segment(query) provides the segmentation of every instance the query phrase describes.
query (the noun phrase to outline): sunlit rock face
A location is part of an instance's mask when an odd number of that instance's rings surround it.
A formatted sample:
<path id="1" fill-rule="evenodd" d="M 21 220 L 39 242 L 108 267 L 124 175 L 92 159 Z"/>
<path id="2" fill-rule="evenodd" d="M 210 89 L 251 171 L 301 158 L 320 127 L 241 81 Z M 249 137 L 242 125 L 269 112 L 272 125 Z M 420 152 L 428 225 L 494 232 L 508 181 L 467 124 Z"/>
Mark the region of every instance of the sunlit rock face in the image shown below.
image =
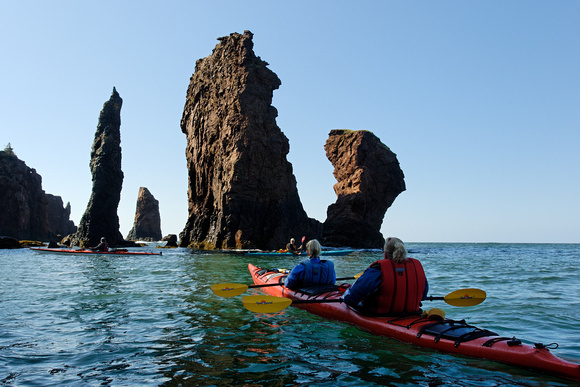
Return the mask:
<path id="1" fill-rule="evenodd" d="M 146 187 L 140 187 L 138 194 L 134 224 L 133 227 L 128 234 L 126 240 L 132 240 L 159 241 L 162 239 L 161 226 L 161 220 L 159 208 L 159 202 Z"/>
<path id="2" fill-rule="evenodd" d="M 267 68 L 268 64 L 253 53 L 252 32 L 246 31 L 242 34 L 234 33 L 220 39 L 210 56 L 197 61 L 194 74 L 191 78 L 180 128 L 187 137 L 186 157 L 189 174 L 188 198 L 189 217 L 180 237 L 180 245 L 209 249 L 218 248 L 252 248 L 275 249 L 285 246 L 290 237 L 305 235 L 310 239 L 321 237 L 321 223 L 308 218 L 300 201 L 292 168 L 286 157 L 289 151 L 289 141 L 276 124 L 277 110 L 271 105 L 274 90 L 282 84 L 277 75 Z"/>
<path id="3" fill-rule="evenodd" d="M 323 244 L 330 246 L 348 246 L 360 248 L 383 248 L 384 239 L 380 230 L 386 212 L 399 194 L 405 190 L 404 175 L 395 154 L 372 133 L 368 131 L 332 130 L 325 145 L 326 154 L 335 169 L 333 173 L 337 181 L 334 187 L 337 198 L 336 202 L 328 207 L 326 220 L 323 225 Z"/>

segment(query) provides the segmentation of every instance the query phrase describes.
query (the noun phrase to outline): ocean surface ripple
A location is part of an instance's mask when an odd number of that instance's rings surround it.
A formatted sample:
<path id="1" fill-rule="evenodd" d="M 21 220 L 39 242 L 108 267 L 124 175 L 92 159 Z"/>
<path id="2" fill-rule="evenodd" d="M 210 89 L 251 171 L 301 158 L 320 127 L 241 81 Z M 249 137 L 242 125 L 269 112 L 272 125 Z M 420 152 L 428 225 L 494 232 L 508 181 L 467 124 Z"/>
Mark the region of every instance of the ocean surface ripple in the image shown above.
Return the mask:
<path id="1" fill-rule="evenodd" d="M 0 384 L 11 386 L 35 385 L 246 386 L 552 386 L 574 385 L 564 380 L 495 362 L 440 353 L 369 334 L 345 323 L 325 319 L 291 307 L 274 315 L 255 315 L 243 308 L 239 297 L 219 298 L 211 292 L 210 285 L 223 282 L 250 283 L 247 263 L 265 267 L 291 268 L 302 259 L 251 258 L 234 254 L 194 252 L 184 248 L 163 250 L 163 256 L 130 257 L 42 254 L 26 249 L 0 251 Z M 527 343 L 560 343 L 554 354 L 580 363 L 580 334 L 576 315 L 580 305 L 580 244 L 477 244 L 409 243 L 410 255 L 423 261 L 432 295 L 442 296 L 456 289 L 474 287 L 487 291 L 487 300 L 476 307 L 458 308 L 437 301 L 424 307 L 440 307 L 453 319 L 466 319 L 468 323 L 492 330 L 503 336 L 515 336 Z M 381 256 L 379 250 L 358 252 L 344 257 L 333 257 L 338 277 L 353 276 Z M 259 290 L 251 289 L 246 294 L 258 294 Z"/>

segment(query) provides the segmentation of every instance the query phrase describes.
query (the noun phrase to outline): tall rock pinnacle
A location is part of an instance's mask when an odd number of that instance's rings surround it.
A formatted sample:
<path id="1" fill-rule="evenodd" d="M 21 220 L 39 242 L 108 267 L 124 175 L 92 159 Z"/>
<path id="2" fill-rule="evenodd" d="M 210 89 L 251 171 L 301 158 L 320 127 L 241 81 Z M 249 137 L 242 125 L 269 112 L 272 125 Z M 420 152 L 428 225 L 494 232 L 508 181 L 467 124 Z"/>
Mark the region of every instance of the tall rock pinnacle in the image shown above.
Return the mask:
<path id="1" fill-rule="evenodd" d="M 105 237 L 111 246 L 127 245 L 120 232 L 119 220 L 117 212 L 124 175 L 121 169 L 121 138 L 120 133 L 122 100 L 114 87 L 111 97 L 104 105 L 100 115 L 91 152 L 90 168 L 92 173 L 92 179 L 93 183 L 92 192 L 87 208 L 81 219 L 77 232 L 73 240 L 74 245 L 93 246 L 97 244 L 101 237 Z"/>
<path id="2" fill-rule="evenodd" d="M 181 124 L 182 131 L 187 137 L 186 155 L 189 174 L 189 217 L 180 237 L 180 245 L 210 249 L 217 248 L 281 248 L 292 237 L 298 238 L 305 234 L 309 239 L 321 236 L 321 225 L 318 221 L 308 218 L 300 201 L 291 165 L 286 158 L 289 151 L 289 142 L 276 123 L 277 111 L 271 104 L 274 90 L 280 86 L 280 80 L 253 51 L 253 33 L 246 31 L 242 34 L 234 33 L 218 39 L 219 43 L 208 57 L 198 60 L 189 86 Z"/>

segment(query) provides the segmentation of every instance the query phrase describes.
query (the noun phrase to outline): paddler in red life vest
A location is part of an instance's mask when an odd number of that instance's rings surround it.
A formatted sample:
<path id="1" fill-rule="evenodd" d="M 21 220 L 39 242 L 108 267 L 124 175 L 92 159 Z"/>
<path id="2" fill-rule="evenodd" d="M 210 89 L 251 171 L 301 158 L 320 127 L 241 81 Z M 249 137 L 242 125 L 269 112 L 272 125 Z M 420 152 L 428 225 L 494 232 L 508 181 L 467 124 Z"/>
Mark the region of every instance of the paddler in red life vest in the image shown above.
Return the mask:
<path id="1" fill-rule="evenodd" d="M 389 237 L 385 243 L 383 255 L 384 259 L 374 262 L 365 271 L 344 294 L 343 299 L 346 304 L 366 314 L 387 315 L 412 315 L 421 313 L 421 300 L 426 299 L 428 291 L 428 283 L 422 265 L 418 260 L 407 257 L 407 252 L 403 243 L 399 238 Z"/>
<path id="2" fill-rule="evenodd" d="M 102 237 L 99 244 L 95 247 L 89 247 L 90 250 L 102 252 L 106 252 L 109 250 L 108 245 L 105 238 L 103 237 Z"/>
<path id="3" fill-rule="evenodd" d="M 321 251 L 320 243 L 315 238 L 307 243 L 306 248 L 309 259 L 303 261 L 294 267 L 286 278 L 284 284 L 288 288 L 294 290 L 304 287 L 319 285 L 334 285 L 336 278 L 333 261 L 327 260 L 322 260 L 319 258 Z"/>

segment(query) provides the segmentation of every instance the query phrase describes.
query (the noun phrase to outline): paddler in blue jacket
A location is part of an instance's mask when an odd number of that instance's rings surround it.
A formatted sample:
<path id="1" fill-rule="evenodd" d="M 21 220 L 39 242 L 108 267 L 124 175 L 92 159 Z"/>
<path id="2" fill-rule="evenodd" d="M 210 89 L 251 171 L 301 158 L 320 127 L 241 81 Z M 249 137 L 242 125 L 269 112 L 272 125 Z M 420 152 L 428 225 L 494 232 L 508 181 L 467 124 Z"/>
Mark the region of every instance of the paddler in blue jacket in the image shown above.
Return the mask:
<path id="1" fill-rule="evenodd" d="M 421 314 L 421 300 L 426 299 L 428 291 L 428 283 L 422 265 L 418 260 L 407 257 L 407 252 L 403 243 L 399 238 L 389 237 L 385 242 L 383 254 L 384 259 L 374 262 L 343 295 L 343 299 L 346 304 L 366 314 L 387 315 L 398 315 Z"/>
<path id="2" fill-rule="evenodd" d="M 309 259 L 303 261 L 294 267 L 288 276 L 285 280 L 284 285 L 288 288 L 294 290 L 304 287 L 319 285 L 334 285 L 336 278 L 333 262 L 329 260 L 322 260 L 319 258 L 321 251 L 320 243 L 315 238 L 307 243 L 306 248 Z"/>

